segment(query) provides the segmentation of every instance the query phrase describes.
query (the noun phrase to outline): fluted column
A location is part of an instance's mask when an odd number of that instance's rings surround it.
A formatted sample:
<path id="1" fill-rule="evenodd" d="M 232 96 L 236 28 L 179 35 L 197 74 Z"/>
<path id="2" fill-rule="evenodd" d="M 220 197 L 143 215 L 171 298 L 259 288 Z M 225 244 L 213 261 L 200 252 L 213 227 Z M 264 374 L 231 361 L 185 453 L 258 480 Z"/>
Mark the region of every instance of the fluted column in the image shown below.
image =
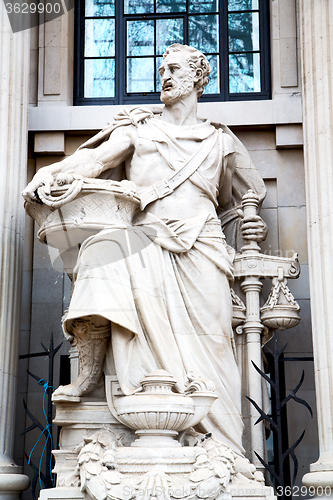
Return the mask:
<path id="1" fill-rule="evenodd" d="M 29 479 L 21 473 L 21 468 L 15 465 L 13 458 L 14 426 L 18 366 L 22 264 L 24 215 L 21 192 L 26 182 L 28 89 L 29 71 L 29 31 L 12 34 L 3 1 L 0 5 L 0 500 L 18 499 L 18 493 L 29 486 Z"/>
<path id="2" fill-rule="evenodd" d="M 305 152 L 305 170 L 310 282 L 315 377 L 320 453 L 319 460 L 310 466 L 310 473 L 304 476 L 303 481 L 306 486 L 329 486 L 333 497 L 333 313 L 333 155 L 332 140 L 333 128 L 332 119 L 333 97 L 332 93 L 333 37 L 333 0 L 299 0 L 300 14 L 302 69 L 304 138 Z"/>

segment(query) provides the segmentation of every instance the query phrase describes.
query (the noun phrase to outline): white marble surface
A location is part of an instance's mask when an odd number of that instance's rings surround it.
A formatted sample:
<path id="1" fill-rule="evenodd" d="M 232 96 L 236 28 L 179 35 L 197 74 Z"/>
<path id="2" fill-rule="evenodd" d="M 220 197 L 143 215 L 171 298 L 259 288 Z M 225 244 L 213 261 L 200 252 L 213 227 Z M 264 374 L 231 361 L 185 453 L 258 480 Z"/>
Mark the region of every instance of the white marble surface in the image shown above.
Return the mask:
<path id="1" fill-rule="evenodd" d="M 240 407 L 240 381 L 232 349 L 230 289 L 226 280 L 232 278 L 231 261 L 224 246 L 218 248 L 209 238 L 210 231 L 221 239 L 221 232 L 215 234 L 214 223 L 220 227 L 214 207 L 216 193 L 208 186 L 219 187 L 219 205 L 227 213 L 232 209 L 232 175 L 248 175 L 246 181 L 259 193 L 250 213 L 244 212 L 243 236 L 248 242 L 243 248 L 244 253 L 260 250 L 256 243 L 265 237 L 266 228 L 256 211 L 259 200 L 263 198 L 264 187 L 244 148 L 229 131 L 219 132 L 208 123 L 197 120 L 197 99 L 200 81 L 204 81 L 206 76 L 201 68 L 194 69 L 182 55 L 170 53 L 162 65 L 162 98 L 165 104 L 161 118 L 144 109 L 122 114 L 116 123 L 99 135 L 105 141 L 100 146 L 95 137 L 69 158 L 40 169 L 23 194 L 31 202 L 37 188 L 40 198 L 54 210 L 58 205 L 48 194 L 55 178 L 58 184 L 65 183 L 69 191 L 88 177 L 94 177 L 126 160 L 127 178 L 135 183 L 143 211 L 133 219 L 134 229 L 147 225 L 158 230 L 153 240 L 155 245 L 147 244 L 141 252 L 149 266 L 143 281 L 138 280 L 138 267 L 125 258 L 118 259 L 116 271 L 132 281 L 130 286 L 121 287 L 108 260 L 113 242 L 119 247 L 119 242 L 109 229 L 89 239 L 81 246 L 73 296 L 64 323 L 66 334 L 79 345 L 82 336 L 77 327 L 77 318 L 89 322 L 85 348 L 79 352 L 81 371 L 78 381 L 56 390 L 54 399 L 59 403 L 66 401 L 79 402 L 81 396 L 92 393 L 100 377 L 104 351 L 99 347 L 102 355 L 87 354 L 89 347 L 102 340 L 97 329 L 107 330 L 112 322 L 112 346 L 117 376 L 125 398 L 140 400 L 140 395 L 136 395 L 141 377 L 161 366 L 174 376 L 177 390 L 183 392 L 186 387 L 186 372 L 192 369 L 213 380 L 219 397 L 208 417 L 200 425 L 207 432 L 211 431 L 221 439 L 221 447 L 229 448 L 235 454 L 242 455 Z M 171 255 L 191 254 L 198 239 L 201 255 L 208 251 L 216 256 L 213 267 L 200 257 L 201 275 L 190 281 L 185 277 L 181 288 L 187 291 L 166 313 L 157 291 L 163 290 L 164 296 L 173 303 L 173 295 L 178 293 L 171 268 L 165 264 Z M 260 275 L 252 270 L 242 285 L 247 297 L 247 320 L 244 328 L 247 339 L 248 367 L 253 359 L 260 365 L 261 330 L 259 303 Z M 79 455 L 81 484 L 92 498 L 103 498 L 105 494 L 95 491 L 96 484 L 103 489 L 104 473 L 106 482 L 123 485 L 127 480 L 117 473 L 109 474 L 103 468 L 105 456 L 112 448 L 104 450 L 97 465 L 96 480 L 90 482 L 89 469 L 95 459 L 89 447 L 91 443 L 90 437 Z M 205 470 L 203 481 L 213 479 L 216 497 L 231 481 L 228 475 L 208 472 L 216 466 L 207 457 L 207 464 L 194 462 L 193 477 Z M 189 152 L 200 159 L 194 169 L 168 192 L 163 187 L 174 182 L 172 177 L 166 182 L 169 170 L 176 170 L 188 161 Z M 252 434 L 252 447 L 263 456 L 263 431 L 259 426 Z M 260 404 L 261 380 L 250 375 L 251 396 Z M 208 343 L 214 339 L 214 347 L 198 343 L 198 323 L 212 330 L 205 336 Z M 196 287 L 191 293 L 191 301 L 199 304 L 194 313 L 201 318 L 192 320 L 191 306 L 185 299 L 194 281 Z M 218 345 L 218 369 L 212 370 L 214 359 L 202 359 L 202 353 L 216 354 Z M 63 471 L 66 458 L 64 449 L 58 456 L 59 474 Z M 213 283 L 216 260 L 223 283 Z M 185 339 L 184 326 L 189 321 L 196 325 Z M 254 466 L 247 465 L 250 481 L 256 481 Z M 136 306 L 132 307 L 131 297 L 127 292 L 133 289 Z M 96 316 L 103 317 L 102 325 L 93 323 Z M 156 291 L 153 297 L 144 290 L 146 286 Z M 216 456 L 223 461 L 229 453 L 225 451 Z M 203 144 L 196 152 L 192 140 Z M 117 297 L 122 307 L 112 309 Z M 203 298 L 209 298 L 209 307 L 203 307 Z M 239 149 L 243 154 L 243 173 L 240 162 Z M 159 276 L 159 269 L 163 269 L 168 278 Z M 235 201 L 240 202 L 243 193 L 239 193 Z M 96 376 L 93 381 L 89 374 L 93 370 Z M 157 148 L 151 144 L 154 140 L 159 143 Z M 167 235 L 171 230 L 173 234 L 171 240 Z M 251 420 L 258 419 L 254 411 Z M 147 430 L 135 427 L 139 433 Z M 74 459 L 70 451 L 68 461 Z M 119 231 L 119 220 L 114 228 Z M 132 229 L 127 221 L 126 230 Z M 238 474 L 236 465 L 233 474 Z M 156 184 L 155 191 L 150 187 Z"/>

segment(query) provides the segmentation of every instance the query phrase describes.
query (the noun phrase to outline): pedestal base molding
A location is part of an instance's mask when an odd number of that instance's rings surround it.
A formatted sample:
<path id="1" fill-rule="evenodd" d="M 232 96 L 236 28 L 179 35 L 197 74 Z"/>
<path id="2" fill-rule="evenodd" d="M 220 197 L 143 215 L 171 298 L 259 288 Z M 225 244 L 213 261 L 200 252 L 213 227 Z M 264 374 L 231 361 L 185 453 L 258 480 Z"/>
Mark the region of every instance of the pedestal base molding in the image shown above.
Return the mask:
<path id="1" fill-rule="evenodd" d="M 57 488 L 47 489 L 41 490 L 39 500 L 85 500 L 86 496 L 83 492 L 81 492 L 80 488 L 71 488 L 55 487 Z"/>
<path id="2" fill-rule="evenodd" d="M 329 497 L 333 497 L 333 470 L 327 470 L 323 471 L 310 472 L 304 475 L 302 479 L 303 484 L 308 488 L 313 487 L 317 490 L 320 489 L 322 494 L 319 496 L 324 496 L 325 498 Z M 327 489 L 325 492 L 325 487 Z"/>
<path id="3" fill-rule="evenodd" d="M 0 471 L 0 500 L 11 500 L 18 499 L 18 496 L 21 492 L 29 487 L 30 482 L 29 478 L 25 475 L 17 473 L 8 473 Z M 19 469 L 18 467 L 15 468 Z"/>
<path id="4" fill-rule="evenodd" d="M 272 487 L 250 488 L 239 487 L 237 488 L 233 488 L 229 491 L 219 495 L 216 500 L 249 500 L 247 499 L 256 500 L 275 500 L 274 491 Z M 57 488 L 41 490 L 39 500 L 89 500 L 88 495 L 80 490 L 80 488 L 65 488 L 57 487 Z M 163 497 L 159 496 L 160 500 L 163 500 Z M 147 499 L 150 499 L 149 494 Z M 137 498 L 144 498 L 142 496 Z M 197 498 L 191 497 L 195 500 Z"/>

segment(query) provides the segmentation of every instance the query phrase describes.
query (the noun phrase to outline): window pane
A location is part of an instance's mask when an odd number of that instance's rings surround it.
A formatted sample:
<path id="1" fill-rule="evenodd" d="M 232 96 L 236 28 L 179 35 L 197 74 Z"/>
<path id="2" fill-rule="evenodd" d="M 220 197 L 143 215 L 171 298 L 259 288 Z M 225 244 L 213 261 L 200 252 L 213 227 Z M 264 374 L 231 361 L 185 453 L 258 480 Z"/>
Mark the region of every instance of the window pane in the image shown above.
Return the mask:
<path id="1" fill-rule="evenodd" d="M 240 14 L 229 14 L 228 18 L 229 38 L 229 51 L 252 51 L 259 50 L 259 13 L 244 13 Z"/>
<path id="2" fill-rule="evenodd" d="M 154 91 L 154 58 L 134 58 L 132 59 L 127 59 L 127 92 L 131 93 L 136 92 L 141 92 L 145 93 Z"/>
<path id="3" fill-rule="evenodd" d="M 124 13 L 127 14 L 154 13 L 154 0 L 125 0 L 124 3 Z"/>
<path id="4" fill-rule="evenodd" d="M 156 0 L 156 12 L 159 13 L 180 12 L 185 12 L 186 10 L 186 0 Z"/>
<path id="5" fill-rule="evenodd" d="M 127 55 L 129 56 L 150 55 L 154 55 L 154 23 L 153 19 L 148 21 L 129 21 L 127 24 Z"/>
<path id="6" fill-rule="evenodd" d="M 156 60 L 156 92 L 160 92 L 161 90 L 161 77 L 158 71 L 161 64 L 162 64 L 163 58 L 164 57 L 157 57 Z"/>
<path id="7" fill-rule="evenodd" d="M 115 19 L 89 19 L 85 21 L 85 57 L 94 57 L 115 56 Z"/>
<path id="8" fill-rule="evenodd" d="M 229 90 L 231 93 L 254 92 L 261 92 L 260 71 L 260 55 L 256 53 L 254 54 L 245 54 L 229 55 Z"/>
<path id="9" fill-rule="evenodd" d="M 228 0 L 228 9 L 229 11 L 234 10 L 250 10 L 259 9 L 259 0 Z"/>
<path id="10" fill-rule="evenodd" d="M 189 11 L 192 12 L 197 12 L 201 13 L 206 12 L 217 12 L 218 10 L 218 5 L 217 0 L 190 0 L 189 5 Z"/>
<path id="11" fill-rule="evenodd" d="M 220 88 L 219 75 L 220 74 L 219 67 L 219 56 L 207 56 L 210 65 L 212 70 L 209 76 L 209 81 L 208 85 L 204 88 L 204 95 L 207 94 L 213 94 L 218 93 L 220 92 Z"/>
<path id="12" fill-rule="evenodd" d="M 162 55 L 168 46 L 174 43 L 184 43 L 184 39 L 183 20 L 178 18 L 179 19 L 164 19 L 156 20 L 156 54 Z"/>
<path id="13" fill-rule="evenodd" d="M 89 59 L 85 60 L 84 73 L 84 97 L 114 97 L 114 90 L 115 70 L 114 59 Z"/>
<path id="14" fill-rule="evenodd" d="M 95 17 L 104 16 L 111 16 L 115 15 L 115 0 L 85 0 L 85 16 L 97 16 Z"/>
<path id="15" fill-rule="evenodd" d="M 219 36 L 218 23 L 218 15 L 202 15 L 200 16 L 191 16 L 189 19 L 189 45 L 193 46 L 204 53 L 218 52 L 218 40 Z"/>

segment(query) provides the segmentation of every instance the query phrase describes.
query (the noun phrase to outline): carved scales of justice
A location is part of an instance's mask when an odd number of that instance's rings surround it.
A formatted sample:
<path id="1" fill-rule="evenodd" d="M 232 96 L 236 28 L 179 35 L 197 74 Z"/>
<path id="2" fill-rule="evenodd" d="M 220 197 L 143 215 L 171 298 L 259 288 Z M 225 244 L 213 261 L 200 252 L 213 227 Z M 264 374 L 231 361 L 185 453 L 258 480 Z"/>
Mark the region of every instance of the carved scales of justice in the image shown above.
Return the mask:
<path id="1" fill-rule="evenodd" d="M 208 412 L 215 399 L 213 383 L 205 379 L 194 380 L 189 383 L 185 394 L 177 394 L 171 390 L 176 381 L 165 371 L 159 370 L 145 377 L 138 392 L 130 396 L 124 396 L 115 377 L 107 376 L 105 385 L 108 404 L 94 400 L 80 401 L 76 404 L 57 401 L 55 424 L 62 426 L 59 450 L 54 451 L 56 463 L 57 487 L 70 489 L 73 493 L 68 498 L 84 498 L 77 488 L 81 480 L 81 488 L 90 497 L 99 500 L 106 498 L 133 498 L 140 488 L 163 486 L 169 488 L 182 483 L 185 492 L 176 498 L 186 498 L 186 487 L 197 498 L 201 498 L 200 491 L 208 481 L 212 488 L 210 498 L 216 498 L 227 489 L 232 477 L 232 467 L 236 459 L 225 450 L 220 453 L 225 459 L 217 459 L 218 454 L 199 446 L 182 446 L 182 434 L 202 420 Z M 256 241 L 245 240 L 241 252 L 236 254 L 234 262 L 234 278 L 241 281 L 241 288 L 245 295 L 245 306 L 233 290 L 233 327 L 237 334 L 246 336 L 247 395 L 262 407 L 262 379 L 251 363 L 260 367 L 263 329 L 286 329 L 297 325 L 300 320 L 298 313 L 300 309 L 287 286 L 287 278 L 298 278 L 300 270 L 296 253 L 291 259 L 262 254 Z M 135 186 L 129 181 L 118 182 L 83 178 L 77 175 L 68 186 L 59 185 L 52 189 L 51 195 L 46 195 L 41 187 L 38 191 L 42 204 L 26 204 L 26 210 L 37 222 L 40 227 L 38 237 L 40 241 L 58 249 L 66 271 L 71 278 L 81 242 L 118 221 L 129 225 L 140 202 L 134 191 Z M 264 425 L 254 425 L 260 415 L 251 407 L 250 412 L 251 460 L 258 470 L 263 469 L 254 452 L 264 457 Z M 243 198 L 242 207 L 245 218 L 258 213 L 259 197 L 250 189 Z M 260 295 L 263 277 L 274 280 L 272 290 L 264 306 L 260 308 Z M 128 487 L 131 493 L 126 497 L 120 496 L 119 487 Z M 56 497 L 45 490 L 40 498 Z M 269 493 L 260 496 L 272 497 L 272 489 L 268 487 Z M 84 438 L 85 446 L 80 445 Z"/>

